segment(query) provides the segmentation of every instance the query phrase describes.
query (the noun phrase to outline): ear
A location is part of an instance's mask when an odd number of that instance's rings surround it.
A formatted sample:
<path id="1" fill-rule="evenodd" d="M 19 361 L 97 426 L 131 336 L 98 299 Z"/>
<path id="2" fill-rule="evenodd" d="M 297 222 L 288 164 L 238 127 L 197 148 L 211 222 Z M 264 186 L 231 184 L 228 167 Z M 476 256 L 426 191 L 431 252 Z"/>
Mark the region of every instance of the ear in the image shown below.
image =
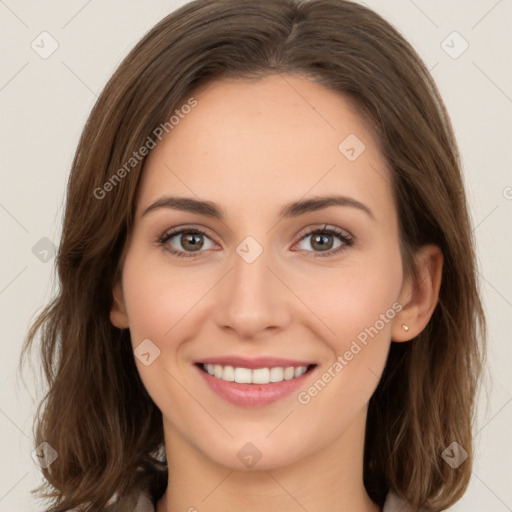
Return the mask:
<path id="1" fill-rule="evenodd" d="M 402 305 L 402 309 L 395 317 L 392 328 L 392 340 L 396 342 L 409 341 L 421 333 L 428 323 L 437 305 L 441 283 L 443 260 L 443 253 L 437 245 L 425 245 L 420 248 L 416 258 L 418 265 L 418 275 L 416 280 L 413 275 L 404 283 L 398 301 Z"/>
<path id="2" fill-rule="evenodd" d="M 129 324 L 125 305 L 124 298 L 121 281 L 119 279 L 113 287 L 113 302 L 112 307 L 110 313 L 110 319 L 112 324 L 116 327 L 121 329 L 128 328 Z"/>

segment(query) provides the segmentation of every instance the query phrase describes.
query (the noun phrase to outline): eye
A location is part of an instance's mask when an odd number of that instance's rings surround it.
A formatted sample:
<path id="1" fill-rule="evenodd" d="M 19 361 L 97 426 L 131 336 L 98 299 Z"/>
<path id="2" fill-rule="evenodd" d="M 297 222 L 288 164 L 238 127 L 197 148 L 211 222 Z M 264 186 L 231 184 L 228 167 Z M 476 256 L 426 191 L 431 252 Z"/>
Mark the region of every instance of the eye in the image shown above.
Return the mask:
<path id="1" fill-rule="evenodd" d="M 353 245 L 354 241 L 351 235 L 346 232 L 345 231 L 335 227 L 327 227 L 327 224 L 323 228 L 311 229 L 302 236 L 299 245 L 302 244 L 301 249 L 310 252 L 320 253 L 321 254 L 316 254 L 312 257 L 322 257 L 335 255 Z M 312 252 L 309 248 L 308 247 L 312 248 Z"/>
<path id="2" fill-rule="evenodd" d="M 203 249 L 211 249 L 214 244 L 203 230 L 196 228 L 171 229 L 165 232 L 158 240 L 161 245 L 170 253 L 179 257 L 193 257 Z"/>
<path id="3" fill-rule="evenodd" d="M 167 252 L 179 257 L 195 257 L 205 250 L 213 248 L 215 244 L 208 236 L 206 232 L 198 228 L 184 227 L 168 229 L 158 240 L 158 242 Z M 322 257 L 335 255 L 353 245 L 354 241 L 353 237 L 343 230 L 335 227 L 328 227 L 325 224 L 323 228 L 309 229 L 306 233 L 302 235 L 298 243 L 300 250 L 316 253 L 312 257 Z"/>

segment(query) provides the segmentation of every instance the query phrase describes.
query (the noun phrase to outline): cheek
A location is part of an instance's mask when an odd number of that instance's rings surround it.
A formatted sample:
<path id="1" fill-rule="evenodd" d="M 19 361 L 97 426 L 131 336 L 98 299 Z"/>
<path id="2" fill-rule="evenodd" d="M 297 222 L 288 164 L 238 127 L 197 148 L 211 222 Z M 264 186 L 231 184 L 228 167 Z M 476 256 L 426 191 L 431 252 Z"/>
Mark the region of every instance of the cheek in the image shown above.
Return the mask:
<path id="1" fill-rule="evenodd" d="M 129 322 L 130 335 L 135 353 L 135 360 L 139 374 L 147 391 L 160 410 L 170 412 L 183 410 L 190 406 L 190 398 L 178 382 L 187 387 L 187 374 L 182 372 L 187 363 L 183 353 L 189 339 L 194 337 L 195 323 L 193 314 L 199 310 L 197 304 L 208 289 L 201 279 L 191 278 L 190 272 L 184 272 L 165 264 L 165 259 L 155 252 L 149 253 L 135 250 L 127 254 L 123 270 L 123 289 Z M 150 364 L 145 365 L 142 358 L 137 357 L 138 348 L 143 346 L 149 339 Z M 172 418 L 179 423 L 179 418 Z"/>
<path id="2" fill-rule="evenodd" d="M 191 311 L 208 289 L 208 282 L 214 282 L 211 276 L 206 276 L 206 281 L 193 272 L 180 270 L 164 264 L 162 258 L 134 254 L 126 259 L 123 271 L 123 287 L 133 344 L 135 345 L 143 339 L 148 338 L 154 341 L 157 345 L 165 339 L 167 345 L 172 337 L 171 333 Z"/>
<path id="3" fill-rule="evenodd" d="M 332 353 L 331 363 L 319 377 L 318 385 L 313 389 L 307 390 L 303 398 L 305 402 L 314 397 L 316 411 L 331 410 L 333 422 L 343 423 L 347 418 L 365 405 L 373 393 L 383 372 L 391 340 L 391 326 L 397 313 L 403 307 L 396 300 L 399 295 L 402 279 L 401 261 L 399 252 L 389 251 L 387 256 L 382 254 L 377 257 L 366 259 L 340 273 L 341 277 L 337 283 L 332 283 L 324 288 L 323 298 L 318 294 L 316 298 L 311 298 L 324 313 L 324 321 L 334 333 L 325 338 Z M 329 406 L 334 403 L 343 404 L 343 407 L 333 409 Z"/>
<path id="4" fill-rule="evenodd" d="M 135 361 L 141 378 L 147 391 L 159 408 L 166 411 L 176 411 L 176 403 L 186 407 L 190 399 L 178 383 L 188 386 L 190 360 L 192 356 L 190 348 L 197 337 L 206 319 L 204 310 L 205 296 L 215 285 L 218 278 L 206 269 L 201 270 L 181 269 L 171 265 L 156 251 L 148 252 L 136 248 L 126 256 L 123 270 L 123 289 L 127 311 L 132 345 L 135 352 Z M 156 356 L 147 367 L 137 355 L 142 349 L 144 340 L 151 340 L 150 348 Z"/>
<path id="5" fill-rule="evenodd" d="M 320 269 L 310 274 L 307 281 L 301 290 L 301 297 L 321 319 L 325 327 L 323 332 L 332 349 L 339 354 L 348 349 L 353 339 L 359 339 L 363 344 L 366 338 L 372 339 L 377 336 L 375 328 L 381 339 L 391 336 L 391 322 L 401 307 L 396 301 L 400 292 L 402 281 L 402 272 L 399 250 L 386 254 L 369 254 L 354 259 L 350 264 L 338 270 L 328 269 Z"/>

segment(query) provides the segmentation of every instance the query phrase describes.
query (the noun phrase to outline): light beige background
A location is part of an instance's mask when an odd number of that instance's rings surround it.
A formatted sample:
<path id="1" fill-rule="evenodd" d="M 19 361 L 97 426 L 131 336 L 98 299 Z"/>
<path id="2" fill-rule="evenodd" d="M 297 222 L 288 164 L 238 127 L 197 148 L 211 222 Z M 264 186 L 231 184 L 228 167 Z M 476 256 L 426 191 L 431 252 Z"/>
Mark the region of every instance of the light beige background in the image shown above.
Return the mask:
<path id="1" fill-rule="evenodd" d="M 38 470 L 31 458 L 31 430 L 35 405 L 42 393 L 30 370 L 25 373 L 26 386 L 15 376 L 19 350 L 30 319 L 50 296 L 54 261 L 50 241 L 58 245 L 65 186 L 76 144 L 89 112 L 106 81 L 128 50 L 158 21 L 184 1 L 71 0 L 64 2 L 53 1 L 0 0 L 0 38 L 2 64 L 0 68 L 1 152 L 0 224 L 1 228 L 0 309 L 2 333 L 0 367 L 0 511 L 43 511 L 29 493 L 40 481 Z M 511 256 L 512 184 L 511 130 L 512 120 L 512 0 L 395 0 L 386 2 L 373 0 L 365 2 L 396 26 L 413 45 L 432 71 L 451 116 L 461 150 L 481 268 L 480 273 L 490 330 L 489 399 L 482 397 L 479 423 L 475 431 L 477 458 L 470 487 L 454 510 L 469 512 L 504 512 L 512 510 L 512 443 L 509 435 L 512 425 L 512 341 L 512 277 Z M 32 42 L 47 52 L 51 47 L 50 36 L 38 36 L 45 30 L 59 44 L 55 52 L 44 60 L 31 46 Z M 455 58 L 465 46 L 464 40 L 469 45 L 466 51 Z"/>

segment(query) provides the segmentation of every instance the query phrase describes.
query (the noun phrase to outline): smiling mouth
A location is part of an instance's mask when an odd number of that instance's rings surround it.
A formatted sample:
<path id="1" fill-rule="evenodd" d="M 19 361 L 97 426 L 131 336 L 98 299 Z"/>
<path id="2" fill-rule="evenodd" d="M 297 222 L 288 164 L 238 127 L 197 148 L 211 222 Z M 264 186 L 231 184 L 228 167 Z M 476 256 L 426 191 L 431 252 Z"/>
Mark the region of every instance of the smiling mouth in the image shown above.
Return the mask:
<path id="1" fill-rule="evenodd" d="M 241 384 L 253 384 L 262 385 L 266 384 L 279 383 L 286 380 L 292 380 L 300 377 L 314 368 L 317 364 L 312 364 L 305 366 L 269 367 L 265 367 L 253 369 L 241 367 L 236 367 L 228 365 L 197 363 L 196 365 L 204 372 L 217 379 L 227 382 L 235 382 Z"/>

